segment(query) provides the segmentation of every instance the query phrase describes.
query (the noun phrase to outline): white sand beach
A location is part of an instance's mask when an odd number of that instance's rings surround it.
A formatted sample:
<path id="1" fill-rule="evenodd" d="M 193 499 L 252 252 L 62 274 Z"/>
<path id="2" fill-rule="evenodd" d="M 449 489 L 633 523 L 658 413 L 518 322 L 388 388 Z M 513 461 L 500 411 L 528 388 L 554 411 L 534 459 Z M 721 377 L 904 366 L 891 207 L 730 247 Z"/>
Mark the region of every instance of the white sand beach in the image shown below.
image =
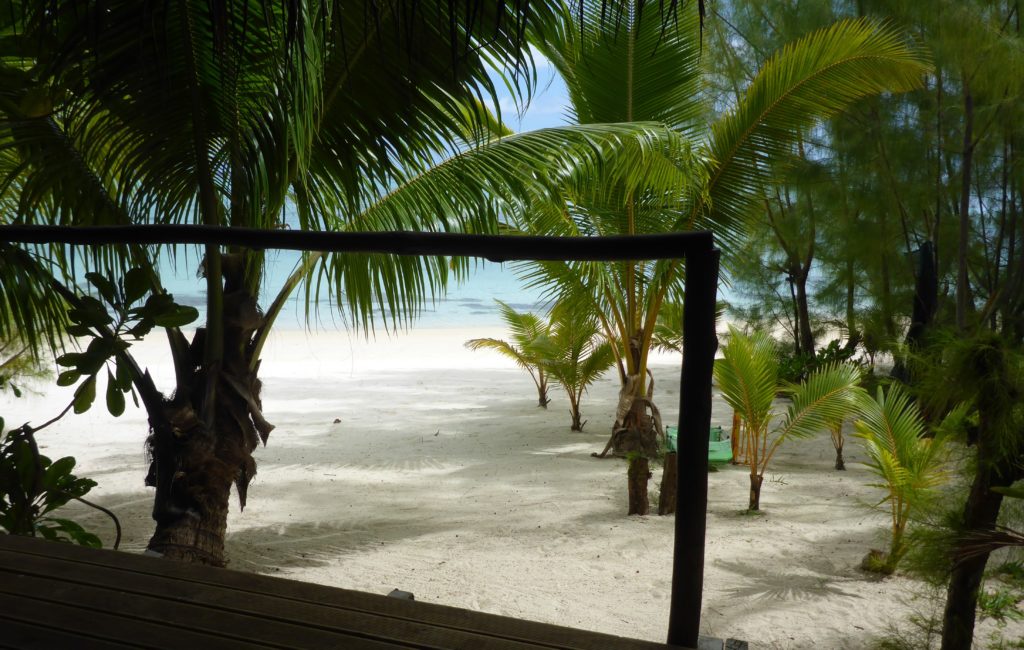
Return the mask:
<path id="1" fill-rule="evenodd" d="M 279 332 L 266 347 L 262 369 L 264 413 L 278 427 L 256 455 L 260 467 L 243 514 L 233 500 L 227 541 L 230 567 L 382 594 L 396 588 L 413 592 L 419 600 L 657 641 L 665 639 L 670 588 L 673 518 L 626 516 L 625 461 L 590 457 L 606 442 L 615 405 L 616 379 L 608 374 L 584 399 L 585 433 L 569 432 L 568 400 L 554 388 L 549 409 L 539 409 L 530 377 L 496 354 L 463 349 L 466 338 L 503 335 L 501 330 L 422 330 L 370 343 L 339 333 Z M 856 440 L 847 442 L 847 472 L 833 471 L 833 448 L 827 435 L 784 445 L 765 478 L 761 516 L 746 516 L 748 469 L 731 465 L 711 474 L 702 633 L 748 640 L 753 648 L 862 648 L 925 605 L 909 599 L 922 585 L 904 576 L 879 579 L 856 568 L 869 547 L 884 547 L 888 515 L 869 506 L 879 500 Z M 38 435 L 46 455 L 77 457 L 79 474 L 100 482 L 89 497 L 117 512 L 125 528 L 122 550 L 142 551 L 151 531 L 151 490 L 144 487 L 146 418 L 137 408 L 114 420 L 99 402 L 89 414 L 68 417 Z M 7 426 L 48 420 L 71 399 L 71 389 L 55 389 L 3 404 Z M 679 360 L 662 356 L 655 365 L 656 398 L 668 423 L 678 414 Z M 165 388 L 170 375 L 160 338 L 139 343 L 136 350 Z M 112 543 L 111 523 L 101 515 L 75 505 L 68 512 Z M 716 395 L 712 422 L 729 428 L 731 413 Z M 1024 636 L 1024 624 L 1003 631 L 1008 638 Z M 984 639 L 994 625 L 985 620 L 977 636 Z M 653 498 L 661 477 L 657 470 L 651 484 Z"/>

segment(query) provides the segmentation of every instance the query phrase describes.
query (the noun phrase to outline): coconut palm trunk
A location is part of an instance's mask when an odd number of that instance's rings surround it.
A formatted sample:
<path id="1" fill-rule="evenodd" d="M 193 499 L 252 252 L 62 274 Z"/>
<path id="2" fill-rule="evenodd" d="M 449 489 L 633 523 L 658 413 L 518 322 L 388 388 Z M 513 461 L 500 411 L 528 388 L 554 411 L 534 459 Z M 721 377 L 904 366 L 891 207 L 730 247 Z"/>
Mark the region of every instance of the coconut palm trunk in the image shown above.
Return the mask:
<path id="1" fill-rule="evenodd" d="M 225 302 L 232 310 L 224 314 L 223 359 L 221 367 L 207 368 L 193 354 L 191 372 L 178 370 L 179 381 L 172 400 L 163 400 L 161 426 L 155 426 L 147 442 L 152 464 L 147 483 L 156 488 L 153 516 L 157 526 L 147 548 L 168 557 L 193 562 L 223 566 L 225 562 L 224 543 L 231 486 L 235 486 L 240 506 L 244 508 L 249 483 L 257 471 L 252 454 L 261 441 L 265 443 L 273 427 L 262 417 L 260 397 L 261 384 L 257 375 L 259 364 L 253 362 L 254 338 L 262 319 L 256 308 L 256 300 L 243 289 L 237 288 L 230 292 Z M 192 342 L 192 350 L 202 350 L 207 344 L 207 329 L 198 329 Z M 240 287 L 240 268 L 228 275 L 227 287 Z M 212 407 L 206 404 L 208 384 L 212 377 L 214 384 Z M 200 415 L 212 411 L 212 427 Z"/>
<path id="2" fill-rule="evenodd" d="M 756 473 L 752 473 L 749 478 L 750 486 L 748 504 L 748 511 L 755 512 L 760 510 L 760 502 L 761 488 L 763 481 L 763 476 Z"/>
<path id="3" fill-rule="evenodd" d="M 582 419 L 580 408 L 580 395 L 570 392 L 569 395 L 570 401 L 571 431 L 578 432 L 582 432 L 585 423 Z"/>

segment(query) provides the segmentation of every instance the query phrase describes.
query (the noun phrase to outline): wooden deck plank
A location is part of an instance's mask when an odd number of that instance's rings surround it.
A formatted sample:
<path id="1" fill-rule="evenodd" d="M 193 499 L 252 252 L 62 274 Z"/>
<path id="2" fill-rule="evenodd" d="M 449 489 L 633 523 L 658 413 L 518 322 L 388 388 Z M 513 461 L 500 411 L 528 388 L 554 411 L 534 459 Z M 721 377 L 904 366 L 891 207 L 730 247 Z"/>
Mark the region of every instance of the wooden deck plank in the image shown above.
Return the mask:
<path id="1" fill-rule="evenodd" d="M 47 634 L 52 631 L 60 635 L 70 635 L 86 642 L 114 646 L 165 648 L 169 650 L 193 650 L 210 647 L 236 648 L 269 647 L 251 643 L 247 644 L 222 637 L 206 635 L 159 624 L 152 621 L 139 621 L 105 610 L 111 607 L 111 603 L 94 603 L 91 608 L 84 603 L 79 605 L 60 602 L 60 595 L 55 599 L 46 598 L 46 594 L 33 593 L 32 585 L 19 584 L 11 586 L 12 579 L 6 576 L 0 583 L 0 609 L 5 617 L 13 618 L 25 625 L 33 625 Z M 33 643 L 23 647 L 53 648 L 60 647 L 45 643 L 38 645 Z M 63 647 L 77 648 L 77 644 Z"/>
<path id="2" fill-rule="evenodd" d="M 355 646 L 383 650 L 414 647 L 431 647 L 406 643 L 389 643 L 364 634 L 333 632 L 307 627 L 299 620 L 292 622 L 270 621 L 196 605 L 179 603 L 158 597 L 105 589 L 58 578 L 3 572 L 0 582 L 0 593 L 38 601 L 40 610 L 46 610 L 52 605 L 67 610 L 78 610 L 77 624 L 87 623 L 87 627 L 72 628 L 92 631 L 96 637 L 115 639 L 133 644 L 190 650 L 209 647 L 267 647 L 298 650 L 313 647 Z"/>
<path id="3" fill-rule="evenodd" d="M 528 650 L 537 646 L 483 635 L 354 611 L 347 611 L 340 617 L 336 608 L 280 598 L 272 594 L 248 593 L 241 599 L 237 591 L 209 584 L 197 590 L 195 584 L 161 576 L 134 573 L 59 559 L 51 559 L 0 550 L 0 576 L 29 576 L 79 585 L 87 590 L 107 589 L 115 593 L 115 601 L 127 593 L 141 597 L 140 602 L 132 601 L 128 611 L 137 616 L 158 612 L 159 620 L 168 620 L 167 605 L 153 606 L 152 599 L 201 608 L 212 616 L 196 616 L 185 613 L 184 618 L 192 628 L 212 633 L 221 632 L 237 617 L 236 630 L 246 630 L 250 626 L 244 617 L 253 617 L 264 627 L 277 623 L 290 628 L 301 621 L 303 635 L 308 630 L 321 630 L 334 634 L 373 639 L 398 645 L 414 644 L 418 647 L 443 649 L 454 648 L 470 648 L 484 650 Z M 286 629 L 283 636 L 290 638 L 296 636 Z"/>
<path id="4" fill-rule="evenodd" d="M 108 641 L 87 638 L 77 633 L 73 634 L 51 628 L 43 628 L 37 625 L 29 625 L 13 618 L 6 618 L 4 610 L 6 609 L 3 599 L 0 599 L 0 629 L 2 633 L 0 644 L 1 648 L 36 649 L 71 648 L 78 650 L 122 650 L 133 648 L 131 646 Z"/>
<path id="5" fill-rule="evenodd" d="M 263 595 L 272 594 L 279 600 L 331 608 L 338 617 L 367 614 L 396 621 L 413 622 L 459 632 L 499 638 L 540 647 L 588 650 L 603 650 L 612 647 L 628 650 L 649 650 L 671 648 L 676 646 L 625 638 L 471 611 L 419 601 L 409 601 L 284 579 L 221 569 L 188 565 L 133 554 L 80 548 L 65 544 L 41 546 L 38 540 L 5 538 L 0 535 L 0 548 L 16 553 L 61 559 L 113 570 L 120 575 L 131 573 L 169 578 L 191 585 L 196 589 L 218 587 L 232 590 L 240 601 L 249 600 L 248 594 Z"/>

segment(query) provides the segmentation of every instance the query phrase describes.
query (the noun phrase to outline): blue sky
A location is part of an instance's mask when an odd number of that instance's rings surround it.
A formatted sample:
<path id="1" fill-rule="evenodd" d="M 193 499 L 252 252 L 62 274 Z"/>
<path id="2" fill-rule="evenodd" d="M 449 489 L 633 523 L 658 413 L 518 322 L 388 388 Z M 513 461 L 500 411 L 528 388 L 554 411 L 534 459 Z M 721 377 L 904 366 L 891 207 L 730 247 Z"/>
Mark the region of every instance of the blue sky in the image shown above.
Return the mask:
<path id="1" fill-rule="evenodd" d="M 522 132 L 568 124 L 568 94 L 564 83 L 548 60 L 534 52 L 534 61 L 537 71 L 538 87 L 533 98 L 524 114 L 518 116 L 513 98 L 507 91 L 499 94 L 499 102 L 503 119 L 509 127 L 518 132 Z M 496 80 L 496 84 L 502 83 Z M 498 86 L 504 90 L 504 86 Z"/>

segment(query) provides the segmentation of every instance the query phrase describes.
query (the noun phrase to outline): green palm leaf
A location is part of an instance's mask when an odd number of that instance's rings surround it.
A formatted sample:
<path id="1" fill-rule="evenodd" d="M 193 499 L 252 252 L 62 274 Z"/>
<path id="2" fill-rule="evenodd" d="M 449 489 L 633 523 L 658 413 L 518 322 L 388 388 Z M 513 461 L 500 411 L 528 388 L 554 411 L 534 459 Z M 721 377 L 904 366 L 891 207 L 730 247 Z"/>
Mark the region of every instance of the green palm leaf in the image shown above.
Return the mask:
<path id="1" fill-rule="evenodd" d="M 714 376 L 725 400 L 755 431 L 761 431 L 767 425 L 778 386 L 778 371 L 775 356 L 775 343 L 769 336 L 761 332 L 747 336 L 730 324 L 728 344 L 723 350 L 723 358 L 716 361 L 714 368 Z"/>
<path id="2" fill-rule="evenodd" d="M 786 392 L 791 401 L 778 430 L 779 437 L 809 438 L 831 427 L 837 422 L 841 422 L 855 410 L 857 403 L 856 398 L 859 392 L 860 368 L 852 364 L 835 363 L 813 371 L 806 379 L 798 385 L 787 387 Z"/>
<path id="3" fill-rule="evenodd" d="M 867 467 L 882 480 L 890 492 L 888 498 L 914 503 L 929 495 L 931 489 L 941 484 L 947 478 L 943 468 L 944 458 L 942 452 L 945 435 L 941 434 L 932 438 L 925 437 L 925 426 L 918 407 L 898 385 L 892 385 L 885 394 L 880 387 L 874 399 L 861 397 L 860 416 L 856 422 L 857 435 L 863 442 L 868 455 Z M 951 416 L 958 419 L 958 411 Z"/>
<path id="4" fill-rule="evenodd" d="M 798 136 L 818 120 L 834 115 L 858 99 L 883 92 L 901 92 L 920 87 L 930 68 L 927 57 L 921 49 L 907 43 L 896 31 L 875 21 L 861 19 L 843 21 L 807 36 L 786 47 L 766 62 L 736 107 L 712 126 L 708 155 L 712 161 L 706 201 L 698 197 L 693 201 L 686 217 L 678 225 L 683 229 L 712 228 L 727 250 L 737 243 L 752 202 L 759 200 L 761 187 L 770 181 L 770 163 L 785 158 Z"/>

